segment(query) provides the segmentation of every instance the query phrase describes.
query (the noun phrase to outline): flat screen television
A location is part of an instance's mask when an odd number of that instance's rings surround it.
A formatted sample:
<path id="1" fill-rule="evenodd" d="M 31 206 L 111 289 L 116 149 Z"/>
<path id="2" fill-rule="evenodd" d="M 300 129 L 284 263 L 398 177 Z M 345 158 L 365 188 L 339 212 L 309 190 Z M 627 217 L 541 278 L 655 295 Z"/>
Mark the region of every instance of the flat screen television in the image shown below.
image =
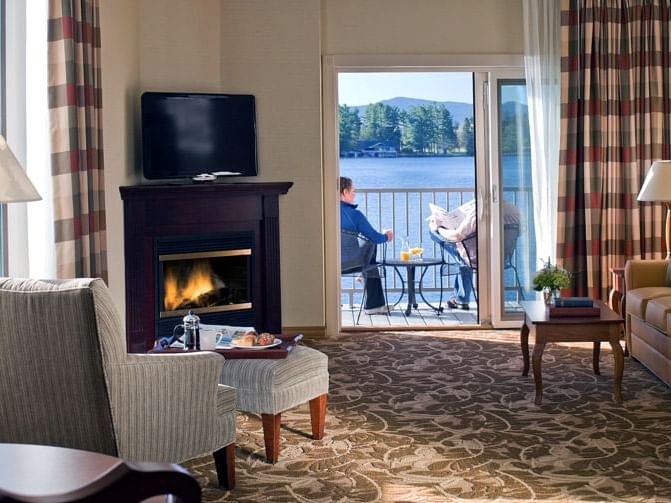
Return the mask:
<path id="1" fill-rule="evenodd" d="M 143 174 L 148 179 L 189 178 L 199 174 L 221 172 L 235 173 L 239 176 L 257 176 L 255 100 L 253 95 L 190 93 L 144 92 L 141 98 Z"/>

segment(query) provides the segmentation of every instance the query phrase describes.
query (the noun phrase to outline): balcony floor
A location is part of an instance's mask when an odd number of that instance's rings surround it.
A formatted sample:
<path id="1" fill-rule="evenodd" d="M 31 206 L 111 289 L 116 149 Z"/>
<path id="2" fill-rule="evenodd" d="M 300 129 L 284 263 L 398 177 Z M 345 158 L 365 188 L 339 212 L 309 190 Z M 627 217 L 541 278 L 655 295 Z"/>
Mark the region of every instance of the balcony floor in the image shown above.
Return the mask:
<path id="1" fill-rule="evenodd" d="M 418 303 L 418 309 L 413 309 L 409 316 L 405 315 L 406 304 L 396 305 L 389 314 L 366 315 L 362 310 L 358 325 L 356 321 L 359 311 L 359 305 L 355 304 L 351 308 L 348 304 L 341 307 L 342 328 L 362 327 L 373 328 L 404 327 L 420 327 L 424 328 L 437 327 L 457 327 L 467 325 L 476 325 L 478 321 L 477 310 L 473 302 L 469 311 L 457 309 L 446 309 L 440 314 L 423 303 Z"/>

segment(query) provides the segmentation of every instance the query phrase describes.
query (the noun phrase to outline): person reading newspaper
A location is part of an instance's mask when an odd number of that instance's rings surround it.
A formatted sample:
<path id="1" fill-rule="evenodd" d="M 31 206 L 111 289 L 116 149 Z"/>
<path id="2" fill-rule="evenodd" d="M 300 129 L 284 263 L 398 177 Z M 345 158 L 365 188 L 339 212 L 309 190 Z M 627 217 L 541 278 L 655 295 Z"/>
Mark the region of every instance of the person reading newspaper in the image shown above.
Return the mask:
<path id="1" fill-rule="evenodd" d="M 455 296 L 448 300 L 447 304 L 449 308 L 468 310 L 471 296 L 473 292 L 473 269 L 477 267 L 477 213 L 476 201 L 474 199 L 449 212 L 429 202 L 432 214 L 429 218 L 429 224 L 432 231 L 437 232 L 446 240 L 445 249 L 459 264 L 459 273 L 455 276 L 454 287 Z M 506 201 L 502 201 L 502 211 L 504 224 L 520 224 L 520 214 L 518 208 Z"/>

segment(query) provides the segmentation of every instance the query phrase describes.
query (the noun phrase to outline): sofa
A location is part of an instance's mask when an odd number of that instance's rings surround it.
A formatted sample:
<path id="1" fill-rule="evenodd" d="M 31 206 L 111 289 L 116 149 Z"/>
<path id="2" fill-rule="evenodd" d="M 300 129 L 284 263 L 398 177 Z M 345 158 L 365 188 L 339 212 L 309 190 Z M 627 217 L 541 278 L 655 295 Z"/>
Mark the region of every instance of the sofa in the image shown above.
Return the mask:
<path id="1" fill-rule="evenodd" d="M 664 260 L 631 260 L 626 263 L 625 270 L 626 302 L 626 339 L 631 356 L 644 365 L 669 386 L 671 383 L 671 262 Z"/>

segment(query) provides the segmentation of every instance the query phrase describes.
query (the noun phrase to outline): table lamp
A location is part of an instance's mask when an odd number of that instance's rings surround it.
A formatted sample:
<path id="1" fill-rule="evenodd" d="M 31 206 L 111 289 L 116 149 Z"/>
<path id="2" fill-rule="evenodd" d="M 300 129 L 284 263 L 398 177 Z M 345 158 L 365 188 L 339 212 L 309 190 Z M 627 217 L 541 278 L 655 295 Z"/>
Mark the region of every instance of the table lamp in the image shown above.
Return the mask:
<path id="1" fill-rule="evenodd" d="M 663 202 L 667 208 L 665 240 L 667 253 L 666 260 L 671 260 L 671 160 L 656 160 L 652 165 L 648 171 L 642 187 L 638 196 L 637 200 L 647 202 Z"/>
<path id="2" fill-rule="evenodd" d="M 21 202 L 40 200 L 41 197 L 29 179 L 25 172 L 9 147 L 4 137 L 0 134 L 0 203 Z"/>

